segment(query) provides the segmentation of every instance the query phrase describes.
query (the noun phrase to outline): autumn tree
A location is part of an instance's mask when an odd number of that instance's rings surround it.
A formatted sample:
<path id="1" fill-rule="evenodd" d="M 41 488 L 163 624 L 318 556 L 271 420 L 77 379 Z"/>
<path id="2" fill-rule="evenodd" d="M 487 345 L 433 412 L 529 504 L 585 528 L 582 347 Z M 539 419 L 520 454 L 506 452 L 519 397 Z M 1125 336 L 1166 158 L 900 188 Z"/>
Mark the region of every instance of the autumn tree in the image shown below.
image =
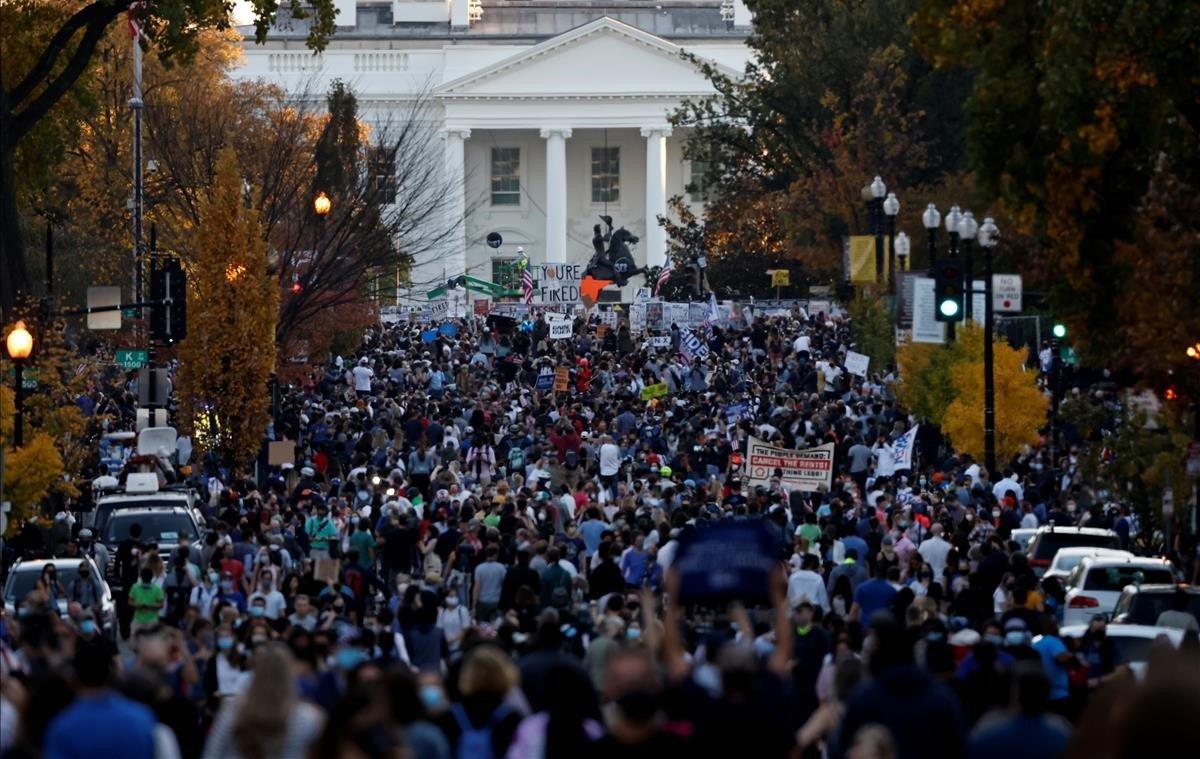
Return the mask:
<path id="1" fill-rule="evenodd" d="M 675 124 L 691 128 L 684 156 L 708 165 L 706 219 L 713 242 L 711 257 L 769 255 L 799 259 L 812 272 L 833 272 L 839 268 L 843 236 L 867 229 L 861 190 L 878 173 L 900 192 L 903 202 L 899 226 L 918 230 L 920 209 L 904 194 L 912 188 L 936 186 L 960 169 L 962 152 L 958 127 L 961 121 L 959 94 L 965 92 L 966 78 L 959 72 L 932 71 L 913 50 L 906 22 L 916 0 L 749 0 L 756 24 L 747 42 L 755 56 L 736 77 L 715 65 L 696 61 L 717 92 L 714 97 L 689 101 L 672 117 Z"/>
<path id="2" fill-rule="evenodd" d="M 1200 11 L 1194 2 L 1145 2 L 1141 0 L 1082 0 L 985 2 L 981 0 L 921 0 L 913 23 L 919 49 L 942 70 L 964 72 L 973 82 L 966 104 L 968 158 L 984 190 L 1004 199 L 1021 229 L 1039 242 L 1020 270 L 1053 292 L 1055 312 L 1066 317 L 1085 361 L 1100 364 L 1115 360 L 1137 374 L 1182 347 L 1164 345 L 1163 338 L 1197 324 L 1195 194 L 1200 185 L 1200 60 L 1195 43 L 1200 34 Z M 1168 319 L 1178 320 L 1162 333 Z"/>
<path id="3" fill-rule="evenodd" d="M 873 372 L 884 373 L 895 358 L 895 328 L 887 305 L 878 294 L 867 292 L 859 292 L 848 307 L 855 350 L 870 357 L 869 369 Z"/>
<path id="4" fill-rule="evenodd" d="M 269 419 L 269 398 L 265 387 L 275 367 L 274 335 L 278 304 L 278 287 L 268 272 L 267 246 L 257 210 L 248 204 L 243 194 L 243 180 L 236 153 L 229 147 L 219 154 L 212 190 L 200 206 L 200 224 L 191 254 L 188 335 L 180 346 L 179 396 L 181 432 L 194 435 L 203 449 L 215 453 L 224 466 L 235 467 L 251 461 L 260 448 Z"/>
<path id="5" fill-rule="evenodd" d="M 75 136 L 64 129 L 54 113 L 86 76 L 99 44 L 122 15 L 130 12 L 143 31 L 142 45 L 158 50 L 165 60 L 186 62 L 196 51 L 201 34 L 205 29 L 228 29 L 230 4 L 208 0 L 159 0 L 150 4 L 136 0 L 50 0 L 19 0 L 0 4 L 0 243 L 0 312 L 7 314 L 16 306 L 17 293 L 28 291 L 27 238 L 19 195 L 17 168 L 20 149 L 45 155 L 47 146 L 66 143 Z M 262 42 L 284 6 L 288 18 L 310 19 L 307 43 L 315 50 L 321 50 L 335 29 L 336 9 L 332 0 L 252 0 L 257 41 Z"/>
<path id="6" fill-rule="evenodd" d="M 995 449 L 998 462 L 1006 462 L 1026 448 L 1040 442 L 1039 429 L 1045 425 L 1048 399 L 1038 385 L 1036 373 L 1024 365 L 1025 353 L 997 340 L 993 345 L 996 419 L 995 432 Z M 946 407 L 940 426 L 957 451 L 970 454 L 977 460 L 984 460 L 984 437 L 983 433 L 984 401 L 983 330 L 977 325 L 968 322 L 958 333 L 961 359 L 949 369 L 954 400 Z"/>

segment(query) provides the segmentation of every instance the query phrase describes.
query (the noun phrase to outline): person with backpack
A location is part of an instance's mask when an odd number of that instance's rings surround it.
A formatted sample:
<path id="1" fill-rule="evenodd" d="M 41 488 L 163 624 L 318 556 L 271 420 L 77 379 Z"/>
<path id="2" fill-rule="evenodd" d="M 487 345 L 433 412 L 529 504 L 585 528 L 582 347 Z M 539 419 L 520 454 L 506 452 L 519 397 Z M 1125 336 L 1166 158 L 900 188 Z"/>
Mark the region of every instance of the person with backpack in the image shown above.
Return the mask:
<path id="1" fill-rule="evenodd" d="M 540 575 L 542 590 L 541 599 L 543 608 L 553 608 L 563 612 L 570 608 L 572 597 L 573 578 L 569 572 L 560 565 L 561 553 L 558 547 L 549 547 L 546 556 L 547 565 Z"/>
<path id="2" fill-rule="evenodd" d="M 471 649 L 464 658 L 457 680 L 460 699 L 435 721 L 450 743 L 452 756 L 456 759 L 499 759 L 507 754 L 517 728 L 524 716 L 519 709 L 508 702 L 509 693 L 518 685 L 518 671 L 504 651 L 495 645 L 480 645 Z"/>

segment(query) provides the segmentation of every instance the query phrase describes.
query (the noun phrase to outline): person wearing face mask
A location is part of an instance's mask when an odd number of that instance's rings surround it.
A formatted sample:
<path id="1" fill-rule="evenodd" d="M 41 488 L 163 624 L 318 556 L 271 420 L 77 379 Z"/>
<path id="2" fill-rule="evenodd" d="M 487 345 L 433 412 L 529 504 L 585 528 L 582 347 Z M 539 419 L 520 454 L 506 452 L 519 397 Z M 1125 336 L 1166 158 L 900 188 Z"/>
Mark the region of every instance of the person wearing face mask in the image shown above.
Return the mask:
<path id="1" fill-rule="evenodd" d="M 465 606 L 461 604 L 458 589 L 451 589 L 447 594 L 443 604 L 439 609 L 437 617 L 437 625 L 443 632 L 452 655 L 458 652 L 464 630 L 470 625 L 470 615 Z"/>
<path id="2" fill-rule="evenodd" d="M 239 613 L 245 613 L 247 608 L 247 599 L 235 583 L 233 574 L 226 572 L 221 575 L 217 600 L 223 603 L 228 604 L 236 608 Z"/>
<path id="3" fill-rule="evenodd" d="M 245 663 L 243 655 L 239 648 L 232 627 L 223 624 L 217 628 L 214 638 L 216 646 L 215 656 L 206 669 L 204 677 L 205 692 L 219 701 L 237 694 L 244 688 L 248 676 L 245 670 Z"/>
<path id="4" fill-rule="evenodd" d="M 189 605 L 197 609 L 200 616 L 204 618 L 211 618 L 213 605 L 218 596 L 220 589 L 220 574 L 215 570 L 209 570 L 202 575 L 201 582 L 192 588 L 189 600 Z"/>
<path id="5" fill-rule="evenodd" d="M 273 574 L 259 569 L 256 573 L 257 591 L 251 594 L 249 601 L 252 606 L 261 601 L 264 608 L 264 616 L 270 620 L 278 620 L 286 614 L 286 600 L 281 592 L 275 588 Z"/>

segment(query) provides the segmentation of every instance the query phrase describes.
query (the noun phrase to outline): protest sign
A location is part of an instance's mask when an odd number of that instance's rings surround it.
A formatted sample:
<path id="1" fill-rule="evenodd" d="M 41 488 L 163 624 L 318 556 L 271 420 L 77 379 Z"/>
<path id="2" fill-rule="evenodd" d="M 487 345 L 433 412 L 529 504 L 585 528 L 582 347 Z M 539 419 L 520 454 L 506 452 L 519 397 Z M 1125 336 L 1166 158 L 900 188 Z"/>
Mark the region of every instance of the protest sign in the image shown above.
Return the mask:
<path id="1" fill-rule="evenodd" d="M 616 311 L 609 310 L 599 312 L 599 324 L 615 328 L 618 323 L 618 314 Z"/>
<path id="2" fill-rule="evenodd" d="M 663 329 L 669 329 L 673 324 L 681 328 L 688 326 L 690 315 L 690 304 L 684 303 L 663 303 Z"/>
<path id="3" fill-rule="evenodd" d="M 630 330 L 632 334 L 639 334 L 646 331 L 646 303 L 636 303 L 630 306 L 630 311 L 629 315 L 630 323 Z"/>
<path id="4" fill-rule="evenodd" d="M 557 392 L 565 392 L 569 390 L 570 380 L 569 369 L 565 367 L 560 367 L 555 370 L 554 389 Z"/>
<path id="5" fill-rule="evenodd" d="M 656 348 L 669 348 L 671 345 L 671 336 L 667 335 L 663 335 L 659 336 L 650 336 L 649 341 L 648 340 L 650 346 Z"/>
<path id="6" fill-rule="evenodd" d="M 541 391 L 545 391 L 549 390 L 553 387 L 555 379 L 555 373 L 547 369 L 543 369 L 538 375 L 535 382 L 535 390 Z"/>
<path id="7" fill-rule="evenodd" d="M 689 304 L 689 312 L 687 322 L 687 326 L 694 328 L 702 326 L 706 318 L 708 309 L 707 304 L 694 302 Z"/>
<path id="8" fill-rule="evenodd" d="M 563 339 L 570 338 L 573 333 L 573 322 L 568 318 L 563 319 L 552 319 L 548 321 L 549 330 L 548 335 L 550 339 Z"/>
<path id="9" fill-rule="evenodd" d="M 488 316 L 491 305 L 488 299 L 475 300 L 473 307 L 474 313 L 477 316 Z"/>
<path id="10" fill-rule="evenodd" d="M 866 378 L 869 364 L 869 356 L 853 351 L 847 351 L 846 357 L 844 363 L 845 369 L 851 374 Z"/>
<path id="11" fill-rule="evenodd" d="M 268 445 L 268 466 L 278 466 L 284 464 L 295 464 L 296 456 L 296 446 L 295 441 L 283 439 L 285 440 L 271 441 Z"/>
<path id="12" fill-rule="evenodd" d="M 646 308 L 646 330 L 658 332 L 664 329 L 663 323 L 664 313 L 663 304 L 659 301 L 652 301 L 645 304 Z"/>
<path id="13" fill-rule="evenodd" d="M 913 464 L 913 456 L 919 425 L 916 425 L 898 438 L 893 445 L 893 454 L 895 458 L 895 470 L 911 469 Z"/>
<path id="14" fill-rule="evenodd" d="M 830 443 L 810 449 L 797 450 L 778 448 L 754 437 L 749 437 L 747 449 L 747 469 L 751 485 L 768 485 L 777 469 L 782 470 L 781 481 L 786 485 L 805 491 L 814 491 L 823 485 L 828 488 L 832 485 L 834 444 Z"/>
<path id="15" fill-rule="evenodd" d="M 662 397 L 667 395 L 669 391 L 668 386 L 665 382 L 661 382 L 654 384 L 645 386 L 641 391 L 641 396 L 642 400 L 650 400 L 654 398 Z"/>
<path id="16" fill-rule="evenodd" d="M 750 406 L 748 401 L 740 401 L 738 402 L 729 404 L 725 407 L 724 412 L 728 424 L 733 424 L 745 419 L 751 418 Z"/>
<path id="17" fill-rule="evenodd" d="M 534 280 L 534 284 L 537 294 L 535 299 L 539 303 L 578 303 L 580 299 L 580 284 L 583 277 L 583 263 L 546 263 L 542 264 L 529 264 Z"/>
<path id="18" fill-rule="evenodd" d="M 428 321 L 438 321 L 444 318 L 449 314 L 450 302 L 448 298 L 442 298 L 437 300 L 431 301 L 427 304 L 428 316 Z"/>
<path id="19" fill-rule="evenodd" d="M 318 558 L 314 565 L 314 580 L 320 583 L 332 582 L 336 582 L 340 575 L 340 562 L 336 559 L 332 559 Z"/>
<path id="20" fill-rule="evenodd" d="M 648 302 L 652 297 L 651 289 L 647 287 L 641 287 L 636 290 L 634 297 L 634 303 L 640 304 Z"/>
<path id="21" fill-rule="evenodd" d="M 599 324 L 596 329 L 596 336 L 597 340 L 603 340 L 606 336 L 609 330 L 609 326 L 604 324 Z"/>
<path id="22" fill-rule="evenodd" d="M 428 343 L 436 341 L 439 333 L 437 329 L 431 329 L 421 332 L 421 341 L 424 343 Z"/>
<path id="23" fill-rule="evenodd" d="M 672 566 L 679 574 L 679 602 L 683 604 L 718 602 L 736 600 L 748 605 L 766 601 L 769 593 L 770 574 L 778 560 L 779 550 L 763 520 L 731 521 L 717 522 L 709 527 L 685 530 L 681 536 L 676 557 Z"/>
<path id="24" fill-rule="evenodd" d="M 689 329 L 684 329 L 681 333 L 681 337 L 679 350 L 682 355 L 689 360 L 703 361 L 708 358 L 710 351 L 706 344 Z"/>
<path id="25" fill-rule="evenodd" d="M 445 324 L 441 324 L 438 328 L 438 333 L 443 336 L 449 337 L 453 337 L 457 336 L 459 329 L 457 325 L 452 323 L 447 323 Z"/>

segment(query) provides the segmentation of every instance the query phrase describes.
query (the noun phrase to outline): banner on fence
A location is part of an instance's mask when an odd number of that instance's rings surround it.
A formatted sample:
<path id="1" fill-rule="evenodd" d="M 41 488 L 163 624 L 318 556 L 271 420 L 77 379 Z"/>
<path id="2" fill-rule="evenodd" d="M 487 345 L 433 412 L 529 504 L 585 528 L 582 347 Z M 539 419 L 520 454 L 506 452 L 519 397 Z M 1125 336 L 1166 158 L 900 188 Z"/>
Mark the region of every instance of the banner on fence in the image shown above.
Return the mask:
<path id="1" fill-rule="evenodd" d="M 832 485 L 834 444 L 830 443 L 810 449 L 797 450 L 775 447 L 755 437 L 750 437 L 747 446 L 747 469 L 751 485 L 767 485 L 778 469 L 782 472 L 781 483 L 805 491 L 814 491 L 823 485 L 828 489 Z"/>

